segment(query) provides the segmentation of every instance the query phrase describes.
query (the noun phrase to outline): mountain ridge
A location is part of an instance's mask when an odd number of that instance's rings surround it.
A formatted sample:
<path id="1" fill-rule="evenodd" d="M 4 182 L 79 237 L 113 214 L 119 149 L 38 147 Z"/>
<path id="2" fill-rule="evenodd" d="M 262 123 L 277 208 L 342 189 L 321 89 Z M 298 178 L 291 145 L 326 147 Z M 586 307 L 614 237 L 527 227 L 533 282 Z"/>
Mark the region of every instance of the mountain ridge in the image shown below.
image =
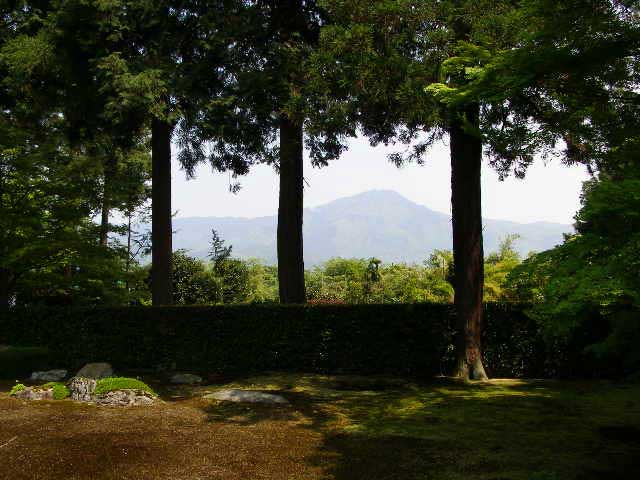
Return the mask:
<path id="1" fill-rule="evenodd" d="M 435 249 L 451 249 L 451 218 L 449 214 L 439 212 L 413 202 L 393 190 L 372 190 L 347 197 L 340 198 L 324 204 L 304 209 L 304 221 L 305 266 L 311 267 L 336 256 L 366 258 L 374 256 L 385 262 L 421 262 Z M 228 244 L 233 245 L 233 254 L 241 258 L 258 258 L 268 263 L 276 263 L 276 238 L 277 216 L 248 217 L 186 217 L 174 219 L 174 249 L 187 249 L 190 254 L 199 258 L 206 258 L 209 246 L 211 228 L 215 229 Z M 532 250 L 539 251 L 553 247 L 564 239 L 562 234 L 574 231 L 571 225 L 542 221 L 526 223 L 484 218 L 485 252 L 495 251 L 501 239 L 512 233 L 522 236 L 516 244 L 517 249 L 523 256 Z"/>

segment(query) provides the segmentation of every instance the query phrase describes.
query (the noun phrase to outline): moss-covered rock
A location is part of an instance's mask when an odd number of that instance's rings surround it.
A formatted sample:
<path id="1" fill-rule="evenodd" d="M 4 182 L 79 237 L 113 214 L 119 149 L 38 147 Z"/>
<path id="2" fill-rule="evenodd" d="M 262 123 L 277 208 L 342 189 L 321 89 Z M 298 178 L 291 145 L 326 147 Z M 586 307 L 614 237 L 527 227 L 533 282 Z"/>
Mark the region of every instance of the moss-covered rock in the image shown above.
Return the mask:
<path id="1" fill-rule="evenodd" d="M 109 377 L 97 380 L 95 391 L 94 390 L 95 395 L 104 395 L 110 392 L 118 390 L 137 390 L 145 392 L 155 397 L 158 395 L 145 383 L 140 380 L 134 378 L 120 377 Z"/>
<path id="2" fill-rule="evenodd" d="M 70 391 L 64 383 L 58 382 L 49 382 L 41 386 L 42 389 L 53 389 L 53 396 L 54 400 L 61 400 L 66 398 L 70 396 Z"/>

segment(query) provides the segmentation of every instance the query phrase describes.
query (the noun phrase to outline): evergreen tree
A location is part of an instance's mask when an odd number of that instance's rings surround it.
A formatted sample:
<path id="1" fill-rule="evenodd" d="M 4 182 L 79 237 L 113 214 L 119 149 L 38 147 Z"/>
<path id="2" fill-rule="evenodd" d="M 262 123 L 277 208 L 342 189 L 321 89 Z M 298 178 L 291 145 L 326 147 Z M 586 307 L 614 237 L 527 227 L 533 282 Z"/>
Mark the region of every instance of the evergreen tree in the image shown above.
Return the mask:
<path id="1" fill-rule="evenodd" d="M 309 86 L 309 59 L 318 42 L 320 28 L 324 22 L 324 13 L 314 0 L 292 0 L 282 1 L 262 0 L 255 2 L 239 2 L 229 12 L 234 41 L 228 50 L 228 56 L 224 67 L 228 80 L 218 96 L 203 109 L 199 118 L 188 119 L 185 143 L 191 143 L 193 148 L 185 149 L 192 165 L 207 158 L 217 170 L 230 168 L 236 173 L 246 173 L 252 164 L 260 162 L 274 165 L 279 174 L 279 198 L 277 239 L 279 290 L 281 303 L 303 303 L 305 298 L 302 227 L 303 221 L 303 147 L 305 142 L 314 165 L 321 167 L 344 151 L 343 137 L 353 134 L 353 126 L 344 127 L 326 123 L 314 112 L 320 104 Z M 202 143 L 202 138 L 210 142 L 209 149 Z"/>
<path id="2" fill-rule="evenodd" d="M 443 62 L 454 53 L 459 42 L 477 41 L 491 49 L 509 43 L 509 13 L 513 7 L 507 2 L 453 0 L 444 2 L 384 1 L 367 2 L 353 1 L 324 1 L 333 24 L 323 30 L 320 51 L 314 58 L 315 71 L 314 84 L 329 97 L 343 99 L 350 104 L 348 109 L 324 109 L 334 114 L 333 122 L 347 124 L 356 117 L 362 130 L 374 144 L 400 141 L 413 144 L 407 155 L 395 155 L 391 158 L 398 164 L 410 160 L 424 161 L 424 155 L 430 145 L 447 135 L 449 139 L 451 163 L 455 303 L 458 321 L 456 347 L 458 360 L 455 375 L 479 379 L 486 378 L 481 358 L 480 338 L 482 315 L 483 254 L 480 179 L 482 149 L 480 103 L 475 99 L 451 107 L 440 104 L 434 96 L 425 92 L 425 87 L 438 81 Z M 453 83 L 465 82 L 463 77 L 451 77 Z"/>
<path id="3" fill-rule="evenodd" d="M 209 258 L 214 264 L 214 268 L 218 268 L 221 264 L 231 256 L 232 249 L 231 245 L 227 247 L 224 246 L 225 242 L 218 234 L 216 230 L 212 228 L 211 233 L 212 236 L 211 241 L 211 249 L 209 253 Z"/>
<path id="4" fill-rule="evenodd" d="M 480 349 L 483 269 L 480 175 L 483 148 L 491 163 L 503 177 L 511 172 L 522 177 L 537 152 L 553 152 L 557 142 L 564 142 L 566 161 L 590 163 L 600 158 L 627 164 L 632 154 L 637 123 L 637 95 L 630 86 L 637 84 L 637 2 L 527 0 L 519 3 L 453 0 L 444 2 L 392 1 L 325 1 L 333 24 L 322 31 L 321 49 L 315 57 L 315 85 L 332 96 L 350 101 L 347 118 L 356 118 L 373 143 L 401 141 L 411 145 L 406 153 L 391 156 L 398 164 L 410 159 L 422 162 L 429 146 L 445 135 L 449 136 L 452 170 L 452 199 L 455 302 L 458 319 L 457 367 L 454 373 L 464 377 L 485 378 Z M 335 123 L 340 123 L 346 112 L 335 110 Z"/>

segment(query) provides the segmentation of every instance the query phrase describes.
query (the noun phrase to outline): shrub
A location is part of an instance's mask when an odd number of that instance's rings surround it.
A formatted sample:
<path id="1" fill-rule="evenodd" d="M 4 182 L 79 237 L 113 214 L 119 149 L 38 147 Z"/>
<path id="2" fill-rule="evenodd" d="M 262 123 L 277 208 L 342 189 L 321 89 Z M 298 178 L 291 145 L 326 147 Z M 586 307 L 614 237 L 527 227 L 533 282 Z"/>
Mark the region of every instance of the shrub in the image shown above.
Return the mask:
<path id="1" fill-rule="evenodd" d="M 140 380 L 134 378 L 120 377 L 108 377 L 97 380 L 95 392 L 96 395 L 102 395 L 112 391 L 126 389 L 132 389 L 144 391 L 154 396 L 158 395 L 145 383 Z"/>
<path id="2" fill-rule="evenodd" d="M 15 384 L 10 391 L 9 395 L 14 396 L 12 395 L 16 395 L 19 392 L 25 389 L 27 387 L 23 384 L 19 383 Z"/>

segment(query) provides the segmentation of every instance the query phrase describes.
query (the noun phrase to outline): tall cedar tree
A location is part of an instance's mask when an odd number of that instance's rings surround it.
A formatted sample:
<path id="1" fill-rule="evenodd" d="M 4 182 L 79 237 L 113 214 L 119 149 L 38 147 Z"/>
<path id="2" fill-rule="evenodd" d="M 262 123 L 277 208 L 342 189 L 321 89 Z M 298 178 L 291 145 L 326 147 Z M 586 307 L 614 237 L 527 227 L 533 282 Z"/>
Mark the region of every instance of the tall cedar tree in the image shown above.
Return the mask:
<path id="1" fill-rule="evenodd" d="M 568 163 L 580 161 L 593 165 L 617 155 L 617 161 L 626 164 L 619 152 L 630 154 L 637 109 L 633 109 L 637 96 L 629 86 L 637 83 L 637 17 L 637 2 L 525 0 L 519 3 L 451 0 L 445 2 L 389 1 L 326 1 L 334 26 L 323 31 L 320 54 L 315 58 L 318 87 L 331 90 L 352 102 L 352 111 L 374 143 L 395 141 L 414 142 L 407 155 L 393 155 L 393 160 L 399 163 L 408 159 L 421 162 L 428 147 L 444 134 L 448 134 L 451 151 L 455 305 L 458 319 L 456 348 L 458 361 L 453 374 L 473 378 L 486 378 L 481 359 L 482 282 L 483 278 L 480 173 L 483 146 L 492 166 L 503 176 L 512 171 L 521 178 L 537 153 L 555 153 L 564 144 L 563 157 Z"/>
<path id="2" fill-rule="evenodd" d="M 147 107 L 151 133 L 152 159 L 152 303 L 156 305 L 171 304 L 172 300 L 171 141 L 177 130 L 180 149 L 178 158 L 188 176 L 193 176 L 195 165 L 203 160 L 204 142 L 198 134 L 204 131 L 202 124 L 208 121 L 223 130 L 225 121 L 237 124 L 238 112 L 223 97 L 223 88 L 234 82 L 227 68 L 236 43 L 245 28 L 239 19 L 239 13 L 247 4 L 239 0 L 193 0 L 133 1 L 106 2 L 113 34 L 124 40 L 125 47 L 112 52 L 99 63 L 105 78 L 104 86 L 114 85 L 111 108 L 121 117 L 132 107 Z M 220 158 L 215 164 L 217 170 L 243 174 L 248 171 L 249 160 L 236 153 L 232 158 Z"/>
<path id="3" fill-rule="evenodd" d="M 451 157 L 451 169 L 455 306 L 458 320 L 456 341 L 457 359 L 455 375 L 468 378 L 486 379 L 481 356 L 481 341 L 483 273 L 483 253 L 480 178 L 482 157 L 482 140 L 479 130 L 481 104 L 475 100 L 451 108 L 442 105 L 424 91 L 425 87 L 439 80 L 442 63 L 452 55 L 458 42 L 476 40 L 493 46 L 507 41 L 509 5 L 497 2 L 448 1 L 444 2 L 390 1 L 325 1 L 333 25 L 323 30 L 321 42 L 322 48 L 314 59 L 316 87 L 331 92 L 330 96 L 350 102 L 351 109 L 336 110 L 335 123 L 340 123 L 340 114 L 357 119 L 364 134 L 368 135 L 373 144 L 400 141 L 414 144 L 407 155 L 395 155 L 391 158 L 397 163 L 409 160 L 424 161 L 424 155 L 430 145 L 448 134 Z"/>
<path id="4" fill-rule="evenodd" d="M 252 164 L 260 162 L 276 165 L 280 181 L 277 239 L 279 294 L 281 303 L 301 303 L 306 302 L 303 255 L 303 149 L 305 142 L 314 166 L 325 166 L 329 160 L 337 158 L 344 149 L 344 138 L 355 133 L 352 125 L 331 125 L 316 113 L 312 121 L 310 112 L 323 105 L 309 87 L 309 58 L 317 46 L 320 28 L 324 22 L 324 14 L 314 1 L 297 0 L 277 1 L 237 2 L 226 28 L 231 28 L 235 41 L 229 47 L 225 65 L 226 81 L 223 91 L 196 118 L 188 119 L 183 130 L 183 163 L 192 165 L 208 159 L 215 169 L 245 173 Z M 209 141 L 206 149 L 202 139 Z"/>

